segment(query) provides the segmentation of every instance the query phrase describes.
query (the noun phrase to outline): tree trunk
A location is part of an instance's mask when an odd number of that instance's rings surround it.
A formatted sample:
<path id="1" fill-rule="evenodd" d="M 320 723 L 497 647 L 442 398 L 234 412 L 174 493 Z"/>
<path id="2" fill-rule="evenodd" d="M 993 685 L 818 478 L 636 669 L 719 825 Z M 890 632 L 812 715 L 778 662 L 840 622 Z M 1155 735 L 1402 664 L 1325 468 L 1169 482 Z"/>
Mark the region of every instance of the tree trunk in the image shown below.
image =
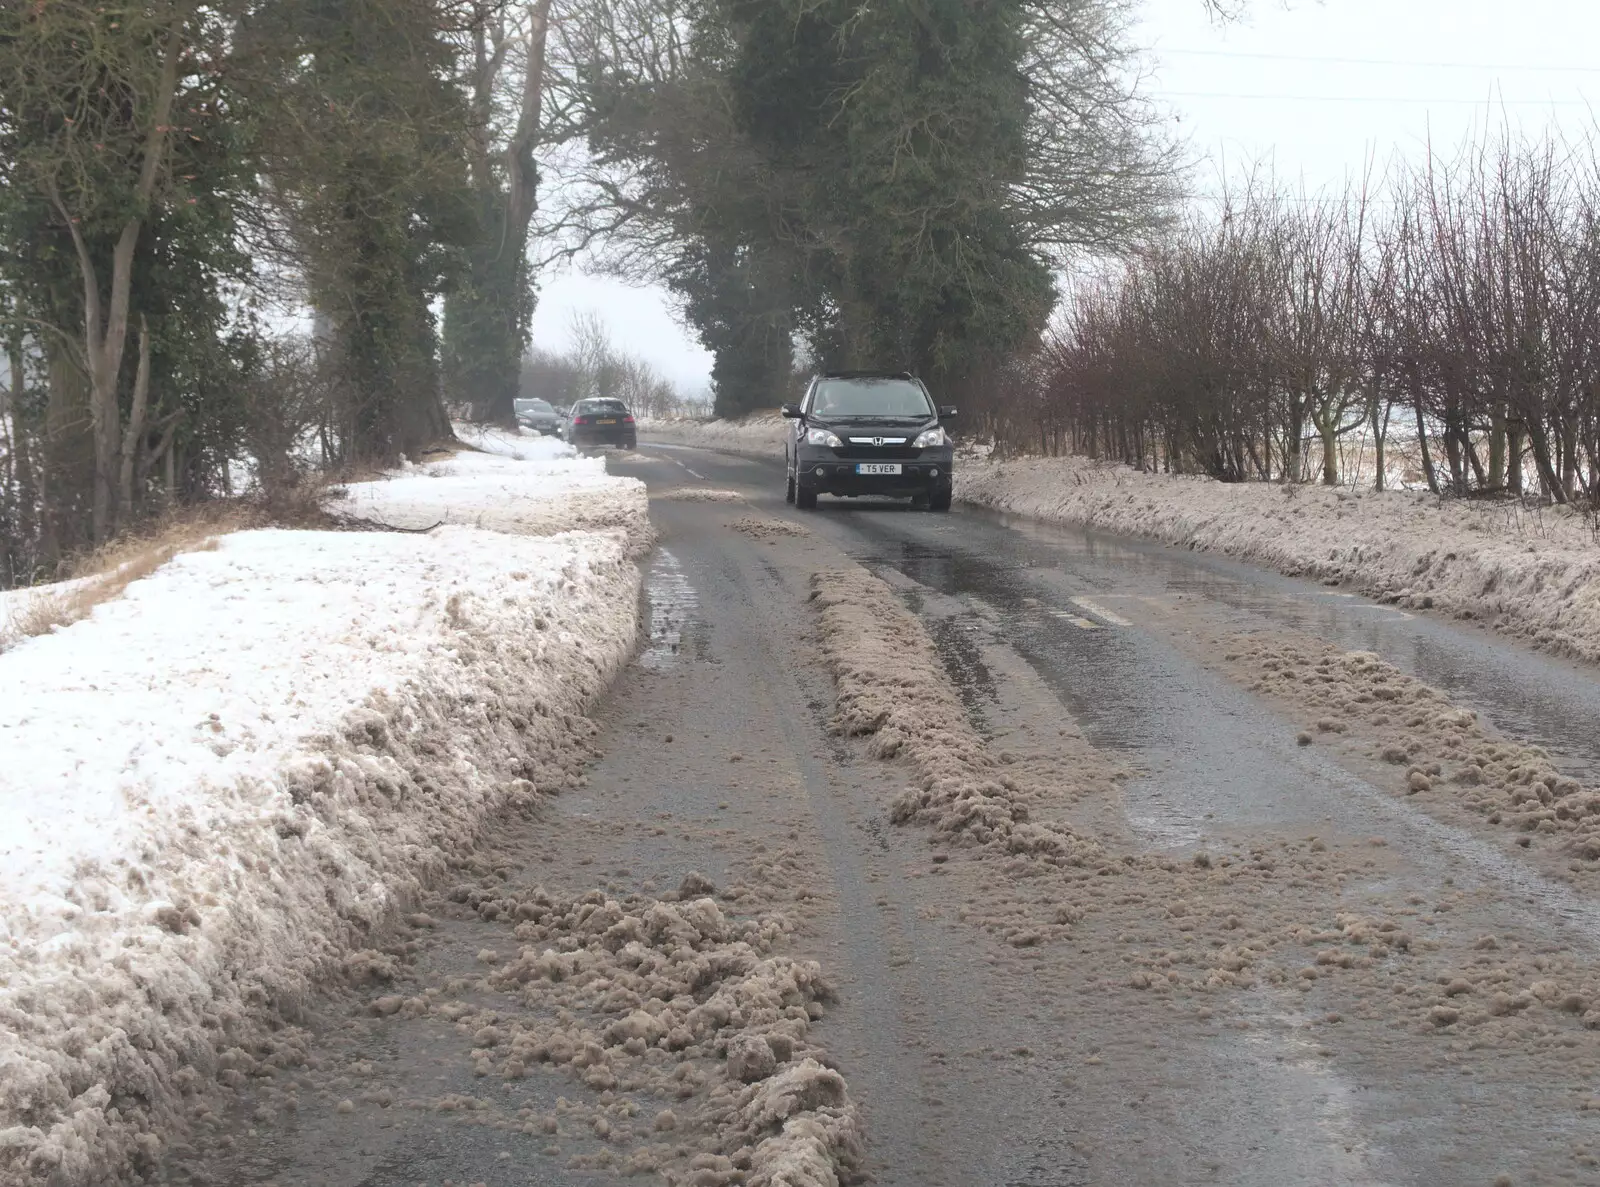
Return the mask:
<path id="1" fill-rule="evenodd" d="M 1289 418 L 1284 447 L 1284 480 L 1291 483 L 1301 482 L 1301 461 L 1304 420 L 1303 403 L 1298 395 L 1291 393 Z"/>
<path id="2" fill-rule="evenodd" d="M 1441 493 L 1429 446 L 1421 393 L 1419 389 L 1414 395 L 1414 407 L 1421 463 L 1430 492 L 1436 495 Z"/>
<path id="3" fill-rule="evenodd" d="M 151 107 L 138 179 L 133 196 L 134 213 L 124 222 L 113 249 L 109 290 L 102 295 L 100 277 L 78 223 L 56 194 L 55 204 L 67 226 L 76 250 L 84 298 L 83 349 L 91 392 L 90 415 L 95 458 L 91 517 L 94 541 L 101 542 L 109 535 L 116 512 L 114 484 L 121 433 L 118 388 L 128 327 L 134 257 L 146 210 L 153 196 L 165 152 L 183 42 L 178 29 L 168 32 L 162 72 Z"/>
<path id="4" fill-rule="evenodd" d="M 454 398 L 472 406 L 474 418 L 514 428 L 519 362 L 526 347 L 533 306 L 532 285 L 526 258 L 529 227 L 537 206 L 538 171 L 534 153 L 540 136 L 547 41 L 552 0 L 536 0 L 527 8 L 526 65 L 518 119 L 503 153 L 505 189 L 491 164 L 486 144 L 480 143 L 472 172 L 481 229 L 481 240 L 467 250 L 469 281 L 445 302 L 445 381 Z M 506 39 L 497 33 L 492 54 L 488 53 L 481 30 L 476 34 L 475 105 L 485 138 L 501 69 L 506 59 Z"/>
<path id="5" fill-rule="evenodd" d="M 82 530 L 92 498 L 94 479 L 94 446 L 90 417 L 92 393 L 85 373 L 61 341 L 47 343 L 48 385 L 44 438 L 40 469 L 41 523 L 41 557 L 47 565 L 54 565 L 86 543 Z"/>
<path id="6" fill-rule="evenodd" d="M 20 333 L 11 342 L 8 354 L 12 385 L 11 422 L 13 433 L 12 446 L 18 495 L 18 529 L 23 539 L 32 542 L 31 546 L 36 553 L 38 528 L 37 514 L 41 507 L 40 493 L 37 489 L 30 426 L 23 421 L 23 413 L 26 393 L 23 346 Z"/>
<path id="7" fill-rule="evenodd" d="M 1564 489 L 1557 476 L 1543 425 L 1536 421 L 1527 424 L 1530 441 L 1536 465 L 1546 496 L 1558 504 L 1567 502 Z"/>
<path id="8" fill-rule="evenodd" d="M 1322 484 L 1330 487 L 1337 486 L 1339 482 L 1339 465 L 1337 436 L 1330 427 L 1322 430 L 1321 425 L 1323 464 Z"/>
<path id="9" fill-rule="evenodd" d="M 1479 489 L 1486 489 L 1488 485 L 1486 473 L 1473 442 L 1469 431 L 1463 427 L 1460 438 L 1465 457 L 1469 464 Z"/>
<path id="10" fill-rule="evenodd" d="M 1368 401 L 1368 415 L 1374 441 L 1376 469 L 1374 489 L 1382 493 L 1386 488 L 1386 437 L 1388 416 L 1382 400 L 1375 393 Z"/>
<path id="11" fill-rule="evenodd" d="M 1487 482 L 1490 489 L 1503 489 L 1506 485 L 1506 446 L 1507 438 L 1505 406 L 1496 402 L 1491 410 L 1490 453 L 1489 470 Z"/>
<path id="12" fill-rule="evenodd" d="M 134 500 L 136 467 L 144 447 L 149 392 L 151 352 L 147 322 L 142 313 L 139 320 L 138 359 L 129 419 L 122 436 L 117 502 L 114 526 L 117 531 L 126 526 L 132 517 Z"/>
<path id="13" fill-rule="evenodd" d="M 1563 420 L 1563 434 L 1561 446 L 1562 466 L 1562 480 L 1567 502 L 1573 501 L 1579 494 L 1579 459 L 1578 443 L 1579 431 L 1575 416 L 1565 416 Z"/>

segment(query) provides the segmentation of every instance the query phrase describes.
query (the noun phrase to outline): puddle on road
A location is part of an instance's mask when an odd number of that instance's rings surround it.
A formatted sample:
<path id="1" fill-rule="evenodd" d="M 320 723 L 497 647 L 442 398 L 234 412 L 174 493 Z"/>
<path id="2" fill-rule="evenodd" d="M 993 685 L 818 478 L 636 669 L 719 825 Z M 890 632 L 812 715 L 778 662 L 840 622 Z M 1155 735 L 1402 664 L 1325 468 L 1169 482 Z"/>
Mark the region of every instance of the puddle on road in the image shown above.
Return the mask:
<path id="1" fill-rule="evenodd" d="M 988 711 L 998 702 L 998 690 L 992 675 L 982 659 L 977 643 L 973 637 L 974 623 L 959 618 L 942 617 L 925 621 L 936 650 L 974 728 L 984 737 L 991 734 Z"/>
<path id="2" fill-rule="evenodd" d="M 678 661 L 695 641 L 690 637 L 699 605 L 695 591 L 676 556 L 668 549 L 662 548 L 657 553 L 646 580 L 645 593 L 649 638 L 637 661 L 643 667 L 657 671 Z"/>
<path id="3" fill-rule="evenodd" d="M 1221 611 L 1221 621 L 1245 632 L 1267 626 L 1289 627 L 1347 650 L 1369 650 L 1483 715 L 1504 733 L 1547 748 L 1558 768 L 1588 784 L 1600 782 L 1600 684 L 1592 670 L 1528 650 L 1515 642 L 1353 595 L 1211 555 L 1196 555 L 1159 545 L 967 508 L 961 513 L 969 528 L 961 542 L 918 538 L 919 521 L 911 517 L 864 517 L 855 522 L 865 539 L 855 553 L 863 564 L 888 566 L 948 596 L 975 595 L 1009 616 L 1010 636 L 1035 642 L 1034 650 L 1064 656 L 1085 695 L 1069 695 L 1069 708 L 1100 745 L 1135 749 L 1162 721 L 1138 719 L 1149 712 L 1148 698 L 1117 695 L 1130 670 L 1143 669 L 1137 649 L 1118 643 L 1132 633 L 1119 629 L 1082 633 L 1050 618 L 1039 600 L 1063 605 L 1068 595 L 1191 596 Z"/>
<path id="4" fill-rule="evenodd" d="M 1343 649 L 1374 651 L 1404 671 L 1440 689 L 1465 706 L 1479 710 L 1505 732 L 1548 749 L 1562 771 L 1590 783 L 1600 780 L 1600 734 L 1592 724 L 1600 715 L 1600 683 L 1590 669 L 1529 650 L 1508 639 L 1375 601 L 1342 589 L 1329 589 L 1215 555 L 1191 555 L 1151 542 L 1120 539 L 1078 529 L 1002 515 L 982 515 L 1045 554 L 1033 556 L 1033 563 L 1073 573 L 1087 581 L 1158 594 L 1189 593 L 1240 614 L 1297 630 Z"/>

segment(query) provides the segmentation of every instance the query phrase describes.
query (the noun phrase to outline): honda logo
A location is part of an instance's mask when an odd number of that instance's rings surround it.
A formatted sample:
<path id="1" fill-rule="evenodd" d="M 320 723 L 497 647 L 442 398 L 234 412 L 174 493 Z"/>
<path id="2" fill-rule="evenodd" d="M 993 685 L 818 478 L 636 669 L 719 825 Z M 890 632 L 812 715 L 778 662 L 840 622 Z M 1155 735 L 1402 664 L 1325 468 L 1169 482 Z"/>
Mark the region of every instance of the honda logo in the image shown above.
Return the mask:
<path id="1" fill-rule="evenodd" d="M 872 445 L 880 447 L 884 445 L 884 440 L 881 436 L 872 438 Z"/>

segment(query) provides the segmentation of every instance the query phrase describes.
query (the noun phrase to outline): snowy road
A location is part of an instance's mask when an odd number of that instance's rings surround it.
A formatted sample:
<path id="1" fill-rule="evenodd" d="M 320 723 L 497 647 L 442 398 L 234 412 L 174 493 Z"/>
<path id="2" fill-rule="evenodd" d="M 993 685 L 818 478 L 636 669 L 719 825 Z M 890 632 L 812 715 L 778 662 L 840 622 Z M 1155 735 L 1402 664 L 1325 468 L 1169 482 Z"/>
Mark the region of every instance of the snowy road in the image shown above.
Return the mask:
<path id="1" fill-rule="evenodd" d="M 714 1057 L 611 1065 L 615 1076 L 502 1063 L 503 1036 L 582 1009 L 510 976 L 529 905 L 585 895 L 669 897 L 691 870 L 706 877 L 730 917 L 784 917 L 781 951 L 818 962 L 838 993 L 805 1034 L 860 1106 L 863 1173 L 882 1185 L 1589 1183 L 1600 1151 L 1600 884 L 1567 821 L 1486 805 L 1503 766 L 1536 781 L 1537 741 L 1564 778 L 1600 783 L 1600 686 L 1594 675 L 1484 634 L 1205 557 L 962 511 L 944 517 L 837 503 L 809 516 L 782 505 L 779 464 L 649 444 L 610 468 L 648 482 L 660 544 L 649 570 L 650 641 L 597 714 L 596 760 L 584 782 L 506 827 L 424 919 L 373 945 L 397 957 L 389 979 L 319 1003 L 306 1020 L 307 1069 L 290 1084 L 266 1072 L 166 1172 L 172 1181 L 333 1185 L 614 1183 L 657 1168 L 679 1183 L 786 1182 L 709 1152 L 734 1148 L 707 1128 L 725 1096 Z M 829 729 L 846 677 L 928 724 L 888 747 Z M 945 814 L 901 809 L 930 739 L 976 773 Z M 818 604 L 854 613 L 855 636 L 825 663 Z M 1322 645 L 1375 652 L 1393 667 L 1329 658 Z"/>

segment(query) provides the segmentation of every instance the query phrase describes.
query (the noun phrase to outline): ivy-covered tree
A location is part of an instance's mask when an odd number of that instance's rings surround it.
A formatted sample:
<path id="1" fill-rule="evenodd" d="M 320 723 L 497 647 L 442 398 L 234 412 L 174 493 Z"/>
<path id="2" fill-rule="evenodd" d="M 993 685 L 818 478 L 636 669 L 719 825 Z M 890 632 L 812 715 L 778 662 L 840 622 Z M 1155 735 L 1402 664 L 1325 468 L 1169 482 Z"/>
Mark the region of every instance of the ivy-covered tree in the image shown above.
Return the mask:
<path id="1" fill-rule="evenodd" d="M 513 425 L 520 361 L 527 347 L 534 302 L 533 278 L 528 258 L 529 227 L 537 204 L 538 171 L 534 154 L 539 141 L 551 0 L 537 0 L 526 7 L 493 7 L 480 12 L 470 29 L 471 136 L 468 143 L 468 177 L 476 223 L 474 235 L 464 248 L 464 271 L 445 301 L 443 345 L 446 389 L 454 402 L 472 406 L 480 418 Z"/>
<path id="2" fill-rule="evenodd" d="M 280 200 L 311 302 L 325 322 L 339 392 L 337 433 L 345 460 L 389 461 L 451 436 L 441 396 L 434 302 L 461 276 L 463 248 L 473 241 L 476 220 L 466 180 L 467 99 L 457 80 L 450 9 L 434 0 L 276 0 L 260 12 L 252 27 L 260 102 L 273 104 L 282 124 L 267 144 L 267 174 Z"/>
<path id="3" fill-rule="evenodd" d="M 226 7 L 174 2 L 126 8 L 64 2 L 0 8 L 0 234 L 9 250 L 0 252 L 14 327 L 25 335 L 13 380 L 27 391 L 30 374 L 46 396 L 25 406 L 38 416 L 14 423 L 13 434 L 32 434 L 39 561 L 47 563 L 66 552 L 106 538 L 136 514 L 150 469 L 164 459 L 182 429 L 187 378 L 214 362 L 219 329 L 234 317 L 220 294 L 246 270 L 234 233 L 233 212 L 252 187 L 249 121 L 239 117 L 223 66 L 234 16 Z"/>
<path id="4" fill-rule="evenodd" d="M 845 0 L 628 0 L 623 30 L 613 5 L 596 3 L 572 51 L 571 87 L 593 152 L 589 204 L 576 217 L 587 235 L 608 235 L 608 260 L 625 271 L 668 279 L 686 298 L 685 313 L 717 356 L 716 373 L 759 383 L 775 371 L 769 330 L 783 324 L 805 337 L 812 356 L 827 364 L 909 368 L 956 389 L 1036 339 L 1055 301 L 1052 270 L 1076 250 L 1126 247 L 1155 222 L 1172 191 L 1172 159 L 1123 67 L 1130 54 L 1118 0 L 936 0 L 865 6 Z M 776 390 L 725 397 L 718 379 L 719 409 L 774 403 Z"/>

